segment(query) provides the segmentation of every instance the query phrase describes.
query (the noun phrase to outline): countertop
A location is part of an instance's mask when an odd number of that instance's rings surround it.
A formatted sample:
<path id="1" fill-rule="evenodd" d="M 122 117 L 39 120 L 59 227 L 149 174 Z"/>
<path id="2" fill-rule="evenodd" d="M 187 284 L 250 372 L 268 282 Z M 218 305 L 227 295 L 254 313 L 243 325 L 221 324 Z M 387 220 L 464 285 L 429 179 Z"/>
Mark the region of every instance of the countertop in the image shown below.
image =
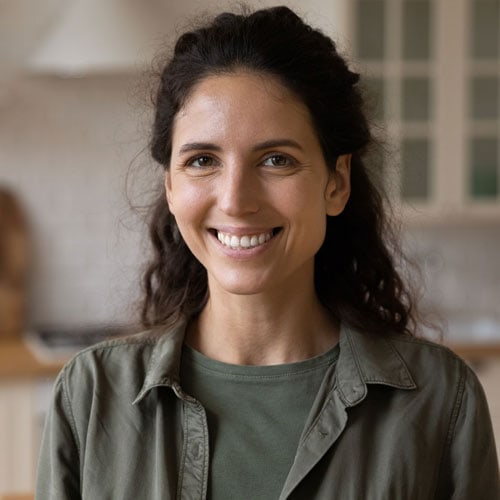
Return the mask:
<path id="1" fill-rule="evenodd" d="M 0 379 L 23 378 L 35 378 L 52 377 L 56 376 L 63 366 L 64 361 L 50 362 L 43 362 L 36 358 L 25 342 L 21 339 L 7 340 L 0 340 Z"/>

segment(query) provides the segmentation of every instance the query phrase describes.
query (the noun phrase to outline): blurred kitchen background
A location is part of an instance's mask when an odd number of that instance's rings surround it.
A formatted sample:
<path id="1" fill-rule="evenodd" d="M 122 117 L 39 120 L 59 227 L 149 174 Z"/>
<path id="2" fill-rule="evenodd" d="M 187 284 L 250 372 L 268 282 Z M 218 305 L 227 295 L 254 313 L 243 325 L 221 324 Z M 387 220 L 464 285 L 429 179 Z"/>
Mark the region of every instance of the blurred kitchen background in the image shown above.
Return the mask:
<path id="1" fill-rule="evenodd" d="M 0 0 L 0 495 L 32 492 L 41 429 L 54 377 L 66 358 L 85 344 L 128 331 L 137 320 L 141 270 L 147 254 L 147 238 L 141 210 L 157 189 L 162 174 L 146 154 L 152 109 L 149 103 L 151 62 L 182 31 L 192 17 L 235 6 L 234 2 L 181 0 Z M 500 437 L 500 86 L 500 0 L 300 0 L 294 1 L 248 1 L 254 7 L 287 4 L 336 40 L 340 49 L 363 75 L 378 133 L 386 140 L 382 163 L 408 253 L 420 266 L 423 306 L 442 325 L 443 340 L 468 360 L 480 376 L 487 393 L 499 443 Z"/>

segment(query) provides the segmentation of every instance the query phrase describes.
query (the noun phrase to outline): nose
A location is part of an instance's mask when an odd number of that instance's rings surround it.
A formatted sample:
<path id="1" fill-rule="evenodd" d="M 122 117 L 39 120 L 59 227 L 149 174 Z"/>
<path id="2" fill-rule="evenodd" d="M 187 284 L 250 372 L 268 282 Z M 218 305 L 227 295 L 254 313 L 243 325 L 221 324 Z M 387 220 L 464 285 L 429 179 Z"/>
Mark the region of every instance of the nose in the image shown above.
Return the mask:
<path id="1" fill-rule="evenodd" d="M 221 210 L 228 215 L 234 217 L 254 213 L 259 210 L 260 198 L 260 191 L 257 172 L 250 166 L 239 163 L 235 163 L 224 169 L 218 191 L 218 203 Z"/>

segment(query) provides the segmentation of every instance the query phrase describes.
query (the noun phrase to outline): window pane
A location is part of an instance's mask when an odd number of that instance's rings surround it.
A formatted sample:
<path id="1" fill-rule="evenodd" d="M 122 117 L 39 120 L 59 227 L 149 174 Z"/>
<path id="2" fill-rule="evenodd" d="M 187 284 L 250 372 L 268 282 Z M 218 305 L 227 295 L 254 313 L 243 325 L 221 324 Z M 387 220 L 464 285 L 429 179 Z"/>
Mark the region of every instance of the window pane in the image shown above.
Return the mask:
<path id="1" fill-rule="evenodd" d="M 408 0 L 403 2 L 403 59 L 428 59 L 430 55 L 431 17 L 431 10 L 429 1 L 425 0 Z"/>
<path id="2" fill-rule="evenodd" d="M 473 118 L 480 119 L 493 119 L 498 117 L 499 96 L 499 86 L 500 80 L 496 77 L 476 77 L 471 80 L 471 114 Z"/>
<path id="3" fill-rule="evenodd" d="M 414 121 L 412 120 L 424 121 L 428 120 L 430 115 L 430 82 L 428 78 L 404 78 L 402 84 L 402 117 L 404 121 Z"/>
<path id="4" fill-rule="evenodd" d="M 470 193 L 475 198 L 483 198 L 496 197 L 498 194 L 498 143 L 496 138 L 476 138 L 471 140 L 471 146 L 470 151 L 471 155 L 470 160 L 471 169 L 470 174 Z"/>
<path id="5" fill-rule="evenodd" d="M 365 79 L 365 86 L 367 94 L 367 99 L 368 105 L 373 114 L 373 116 L 376 120 L 381 121 L 384 117 L 384 105 L 385 101 L 384 90 L 384 82 L 382 78 L 369 77 Z"/>
<path id="6" fill-rule="evenodd" d="M 500 28 L 499 18 L 500 14 L 500 0 L 474 0 L 470 2 L 472 11 L 472 35 L 471 39 L 472 45 L 472 57 L 479 58 L 485 59 L 498 57 L 499 30 Z"/>
<path id="7" fill-rule="evenodd" d="M 426 139 L 404 139 L 402 145 L 402 175 L 401 194 L 403 199 L 429 199 L 429 187 L 430 171 L 429 162 L 430 158 L 429 151 L 429 141 Z"/>
<path id="8" fill-rule="evenodd" d="M 383 59 L 384 55 L 384 18 L 385 4 L 384 0 L 358 0 L 356 12 L 357 12 L 357 20 L 356 25 L 357 37 L 358 57 L 365 59 Z"/>

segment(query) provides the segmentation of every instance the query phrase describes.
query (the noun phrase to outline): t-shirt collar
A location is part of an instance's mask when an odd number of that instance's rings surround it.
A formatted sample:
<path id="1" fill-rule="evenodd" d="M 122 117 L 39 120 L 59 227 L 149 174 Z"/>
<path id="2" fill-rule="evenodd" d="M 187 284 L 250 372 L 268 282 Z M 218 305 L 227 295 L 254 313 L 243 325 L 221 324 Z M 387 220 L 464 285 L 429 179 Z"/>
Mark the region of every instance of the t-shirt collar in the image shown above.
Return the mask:
<path id="1" fill-rule="evenodd" d="M 336 383 L 341 397 L 348 406 L 354 406 L 360 402 L 366 397 L 368 384 L 381 384 L 400 389 L 409 390 L 417 388 L 408 368 L 389 336 L 384 336 L 358 332 L 342 324 L 340 335 L 340 352 L 336 368 Z M 139 403 L 153 388 L 163 386 L 172 388 L 177 396 L 183 399 L 192 399 L 181 390 L 179 376 L 181 355 L 186 327 L 186 323 L 180 323 L 169 329 L 152 333 L 152 341 L 155 345 L 144 379 L 143 384 L 133 404 Z"/>

